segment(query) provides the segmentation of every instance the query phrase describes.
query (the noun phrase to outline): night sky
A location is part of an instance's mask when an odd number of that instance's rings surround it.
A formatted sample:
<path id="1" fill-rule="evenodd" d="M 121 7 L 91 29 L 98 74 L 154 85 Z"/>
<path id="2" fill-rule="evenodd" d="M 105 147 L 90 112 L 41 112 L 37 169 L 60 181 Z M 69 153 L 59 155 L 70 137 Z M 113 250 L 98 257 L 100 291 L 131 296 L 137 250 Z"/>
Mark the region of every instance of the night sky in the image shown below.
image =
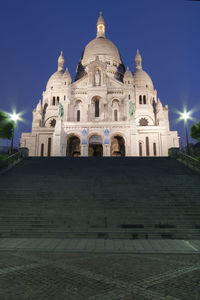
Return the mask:
<path id="1" fill-rule="evenodd" d="M 17 146 L 22 132 L 31 132 L 32 112 L 41 98 L 49 78 L 57 69 L 57 60 L 61 50 L 64 52 L 65 64 L 68 68 L 74 81 L 76 68 L 83 50 L 89 41 L 96 37 L 96 23 L 99 15 L 99 11 L 103 11 L 103 16 L 106 23 L 106 37 L 112 41 L 118 48 L 125 66 L 134 71 L 135 66 L 134 59 L 138 48 L 143 58 L 143 69 L 151 76 L 154 86 L 163 105 L 169 105 L 170 130 L 178 130 L 181 143 L 185 144 L 183 121 L 178 124 L 176 110 L 182 110 L 185 104 L 188 110 L 196 109 L 193 114 L 194 120 L 189 122 L 189 126 L 200 120 L 200 2 L 196 1 L 174 0 L 131 0 L 121 1 L 115 0 L 87 1 L 47 0 L 19 0 L 1 1 L 0 8 L 0 110 L 11 112 L 13 107 L 18 112 L 24 111 L 25 122 L 17 125 L 14 142 Z M 1 140 L 1 146 L 11 142 Z"/>

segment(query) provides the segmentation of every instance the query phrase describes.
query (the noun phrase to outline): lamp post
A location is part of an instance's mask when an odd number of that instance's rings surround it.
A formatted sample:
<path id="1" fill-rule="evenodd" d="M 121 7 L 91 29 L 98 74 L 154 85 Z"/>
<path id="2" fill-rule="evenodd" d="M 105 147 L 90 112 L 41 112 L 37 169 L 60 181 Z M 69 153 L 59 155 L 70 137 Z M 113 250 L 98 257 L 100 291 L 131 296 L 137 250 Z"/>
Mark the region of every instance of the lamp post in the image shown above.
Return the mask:
<path id="1" fill-rule="evenodd" d="M 188 132 L 187 125 L 187 121 L 190 117 L 190 116 L 189 112 L 185 111 L 182 113 L 181 112 L 181 117 L 184 121 L 185 127 L 186 138 L 187 148 L 187 154 L 191 154 L 190 153 L 188 138 Z"/>
<path id="2" fill-rule="evenodd" d="M 8 115 L 10 115 L 10 120 L 14 122 L 13 133 L 13 135 L 11 139 L 10 154 L 14 153 L 13 152 L 13 148 L 14 134 L 14 130 L 15 126 L 17 123 L 17 122 L 20 118 L 20 114 L 16 114 L 14 111 L 13 113 Z"/>

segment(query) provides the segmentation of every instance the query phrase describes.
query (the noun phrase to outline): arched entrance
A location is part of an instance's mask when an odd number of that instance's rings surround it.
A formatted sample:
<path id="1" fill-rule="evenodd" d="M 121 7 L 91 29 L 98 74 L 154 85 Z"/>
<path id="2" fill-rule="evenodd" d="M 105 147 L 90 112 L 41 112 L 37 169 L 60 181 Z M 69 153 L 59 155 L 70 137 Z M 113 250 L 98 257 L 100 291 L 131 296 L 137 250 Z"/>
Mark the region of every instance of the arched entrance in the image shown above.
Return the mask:
<path id="1" fill-rule="evenodd" d="M 111 140 L 111 156 L 125 156 L 125 142 L 123 137 L 119 135 L 114 135 Z"/>
<path id="2" fill-rule="evenodd" d="M 102 139 L 100 136 L 96 135 L 92 135 L 89 139 L 88 144 L 88 156 L 103 156 L 103 152 Z"/>
<path id="3" fill-rule="evenodd" d="M 73 135 L 68 138 L 67 143 L 66 156 L 68 156 L 75 157 L 80 156 L 81 152 L 80 140 L 78 136 Z"/>

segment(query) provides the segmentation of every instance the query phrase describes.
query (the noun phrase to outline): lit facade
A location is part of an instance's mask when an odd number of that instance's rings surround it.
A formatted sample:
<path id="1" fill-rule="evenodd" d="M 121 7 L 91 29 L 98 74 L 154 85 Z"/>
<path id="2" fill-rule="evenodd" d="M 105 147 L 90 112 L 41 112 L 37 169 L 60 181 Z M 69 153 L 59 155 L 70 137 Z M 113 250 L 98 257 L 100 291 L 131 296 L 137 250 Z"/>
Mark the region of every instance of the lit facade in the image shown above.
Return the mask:
<path id="1" fill-rule="evenodd" d="M 58 59 L 58 69 L 50 78 L 41 99 L 33 111 L 32 133 L 22 133 L 21 142 L 21 147 L 28 147 L 30 156 L 167 156 L 169 147 L 179 147 L 179 139 L 176 131 L 169 131 L 168 106 L 163 106 L 157 95 L 150 77 L 142 68 L 142 59 L 138 50 L 135 59 L 135 70 L 132 74 L 129 68 L 125 69 L 118 50 L 114 44 L 105 37 L 105 23 L 101 14 L 97 23 L 97 36 L 85 48 L 77 68 L 76 81 L 72 82 L 68 69 L 64 70 L 64 59 L 62 51 Z"/>

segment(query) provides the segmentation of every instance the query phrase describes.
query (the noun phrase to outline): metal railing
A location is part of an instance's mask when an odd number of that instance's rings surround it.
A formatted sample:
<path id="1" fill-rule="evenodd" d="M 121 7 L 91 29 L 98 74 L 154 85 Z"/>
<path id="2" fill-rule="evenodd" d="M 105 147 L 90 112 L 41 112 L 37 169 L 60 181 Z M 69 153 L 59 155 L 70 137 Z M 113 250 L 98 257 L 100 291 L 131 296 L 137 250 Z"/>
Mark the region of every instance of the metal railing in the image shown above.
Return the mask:
<path id="1" fill-rule="evenodd" d="M 4 169 L 16 162 L 20 160 L 21 158 L 21 153 L 19 152 L 17 152 L 9 156 L 5 159 L 0 161 L 0 170 Z"/>
<path id="2" fill-rule="evenodd" d="M 194 167 L 200 170 L 200 161 L 194 157 L 190 156 L 189 155 L 184 153 L 180 151 L 177 151 L 177 158 L 186 164 L 186 165 Z"/>
<path id="3" fill-rule="evenodd" d="M 178 160 L 186 165 L 191 168 L 195 168 L 195 169 L 200 171 L 200 160 L 179 150 L 179 148 L 170 148 L 169 151 L 169 156 Z"/>

